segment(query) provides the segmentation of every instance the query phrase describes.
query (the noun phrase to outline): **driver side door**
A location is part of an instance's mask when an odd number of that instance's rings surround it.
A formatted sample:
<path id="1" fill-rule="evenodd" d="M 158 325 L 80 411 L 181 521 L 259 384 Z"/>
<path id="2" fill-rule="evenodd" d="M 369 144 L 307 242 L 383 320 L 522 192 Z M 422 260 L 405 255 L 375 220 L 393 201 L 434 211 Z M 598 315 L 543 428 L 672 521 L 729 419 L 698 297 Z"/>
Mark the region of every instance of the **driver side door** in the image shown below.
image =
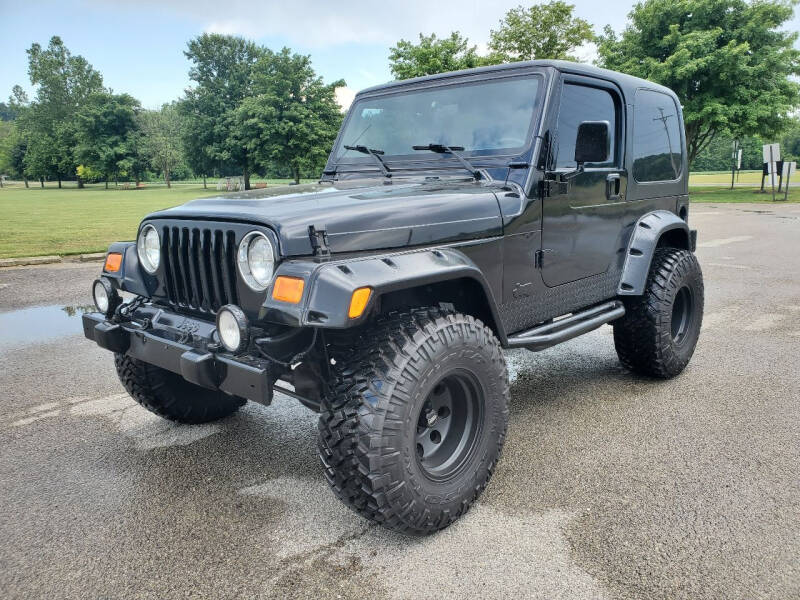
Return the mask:
<path id="1" fill-rule="evenodd" d="M 575 145 L 579 125 L 586 121 L 605 121 L 609 123 L 610 152 L 605 162 L 585 164 L 583 172 L 570 179 L 565 193 L 545 196 L 542 201 L 542 231 L 541 266 L 543 280 L 549 288 L 606 272 L 615 259 L 625 209 L 624 205 L 627 177 L 623 167 L 624 116 L 622 99 L 616 87 L 611 83 L 586 77 L 565 76 L 562 81 L 556 129 L 555 170 L 562 173 L 573 172 L 577 167 L 575 160 Z"/>

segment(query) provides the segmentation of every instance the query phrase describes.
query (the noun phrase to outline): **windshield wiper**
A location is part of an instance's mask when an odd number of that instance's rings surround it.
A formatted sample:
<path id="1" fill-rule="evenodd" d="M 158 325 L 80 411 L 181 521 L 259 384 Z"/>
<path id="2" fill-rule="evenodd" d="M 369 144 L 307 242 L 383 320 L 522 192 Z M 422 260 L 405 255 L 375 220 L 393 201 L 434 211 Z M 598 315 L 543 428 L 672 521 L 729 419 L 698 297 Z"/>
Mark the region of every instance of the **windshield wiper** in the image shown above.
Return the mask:
<path id="1" fill-rule="evenodd" d="M 392 177 L 391 171 L 380 156 L 384 154 L 384 151 L 376 149 L 372 149 L 362 145 L 344 145 L 343 147 L 347 150 L 351 150 L 372 156 L 376 161 L 384 176 L 388 178 Z"/>
<path id="2" fill-rule="evenodd" d="M 436 153 L 447 153 L 453 155 L 472 175 L 478 181 L 481 177 L 480 171 L 477 169 L 459 153 L 465 149 L 461 146 L 451 146 L 435 143 L 431 143 L 426 145 L 416 145 L 412 146 L 413 150 L 420 151 L 430 151 Z"/>

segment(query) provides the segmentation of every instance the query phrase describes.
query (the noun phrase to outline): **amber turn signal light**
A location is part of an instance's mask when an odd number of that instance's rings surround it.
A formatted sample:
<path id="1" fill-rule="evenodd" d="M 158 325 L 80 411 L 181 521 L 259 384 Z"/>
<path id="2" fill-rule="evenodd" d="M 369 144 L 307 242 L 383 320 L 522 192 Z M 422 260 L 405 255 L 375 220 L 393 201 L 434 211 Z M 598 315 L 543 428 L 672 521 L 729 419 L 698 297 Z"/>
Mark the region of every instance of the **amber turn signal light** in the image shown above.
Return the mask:
<path id="1" fill-rule="evenodd" d="M 106 258 L 104 268 L 105 272 L 112 272 L 116 273 L 120 270 L 122 259 L 122 254 L 118 253 L 109 253 Z"/>
<path id="2" fill-rule="evenodd" d="M 362 315 L 367 305 L 371 295 L 371 287 L 363 287 L 355 290 L 352 295 L 348 314 L 349 318 L 356 318 Z"/>
<path id="3" fill-rule="evenodd" d="M 283 276 L 279 276 L 275 280 L 272 293 L 272 299 L 280 301 L 295 304 L 300 302 L 304 288 L 304 280 L 300 278 Z"/>

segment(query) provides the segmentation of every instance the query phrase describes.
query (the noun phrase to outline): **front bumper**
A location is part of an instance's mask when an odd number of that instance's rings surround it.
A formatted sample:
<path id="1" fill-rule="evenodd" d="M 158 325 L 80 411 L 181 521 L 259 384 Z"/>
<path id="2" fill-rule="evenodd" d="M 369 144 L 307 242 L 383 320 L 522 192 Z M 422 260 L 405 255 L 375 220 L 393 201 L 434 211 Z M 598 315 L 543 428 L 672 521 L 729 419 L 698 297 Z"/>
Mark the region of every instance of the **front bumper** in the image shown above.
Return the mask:
<path id="1" fill-rule="evenodd" d="M 87 338 L 94 341 L 101 347 L 116 353 L 121 353 L 178 374 L 188 381 L 203 387 L 217 390 L 264 404 L 271 404 L 275 377 L 269 361 L 246 355 L 235 356 L 220 350 L 213 336 L 215 327 L 213 323 L 169 313 L 160 309 L 146 307 L 136 311 L 129 322 L 115 323 L 108 321 L 102 313 L 85 313 L 82 317 L 84 333 Z"/>

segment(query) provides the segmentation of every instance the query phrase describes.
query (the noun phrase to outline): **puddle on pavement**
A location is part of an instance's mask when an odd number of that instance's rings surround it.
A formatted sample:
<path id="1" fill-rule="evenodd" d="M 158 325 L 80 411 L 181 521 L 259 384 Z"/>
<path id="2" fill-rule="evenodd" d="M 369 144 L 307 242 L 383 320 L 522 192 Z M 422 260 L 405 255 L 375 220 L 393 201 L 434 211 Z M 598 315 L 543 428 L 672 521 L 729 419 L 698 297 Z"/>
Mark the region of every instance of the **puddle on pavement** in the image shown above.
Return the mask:
<path id="1" fill-rule="evenodd" d="M 82 332 L 82 323 L 80 317 L 84 312 L 91 312 L 97 310 L 91 305 L 70 305 L 66 306 L 53 305 L 33 307 L 7 312 L 0 312 L 0 351 L 10 348 L 23 346 L 45 342 Z"/>

